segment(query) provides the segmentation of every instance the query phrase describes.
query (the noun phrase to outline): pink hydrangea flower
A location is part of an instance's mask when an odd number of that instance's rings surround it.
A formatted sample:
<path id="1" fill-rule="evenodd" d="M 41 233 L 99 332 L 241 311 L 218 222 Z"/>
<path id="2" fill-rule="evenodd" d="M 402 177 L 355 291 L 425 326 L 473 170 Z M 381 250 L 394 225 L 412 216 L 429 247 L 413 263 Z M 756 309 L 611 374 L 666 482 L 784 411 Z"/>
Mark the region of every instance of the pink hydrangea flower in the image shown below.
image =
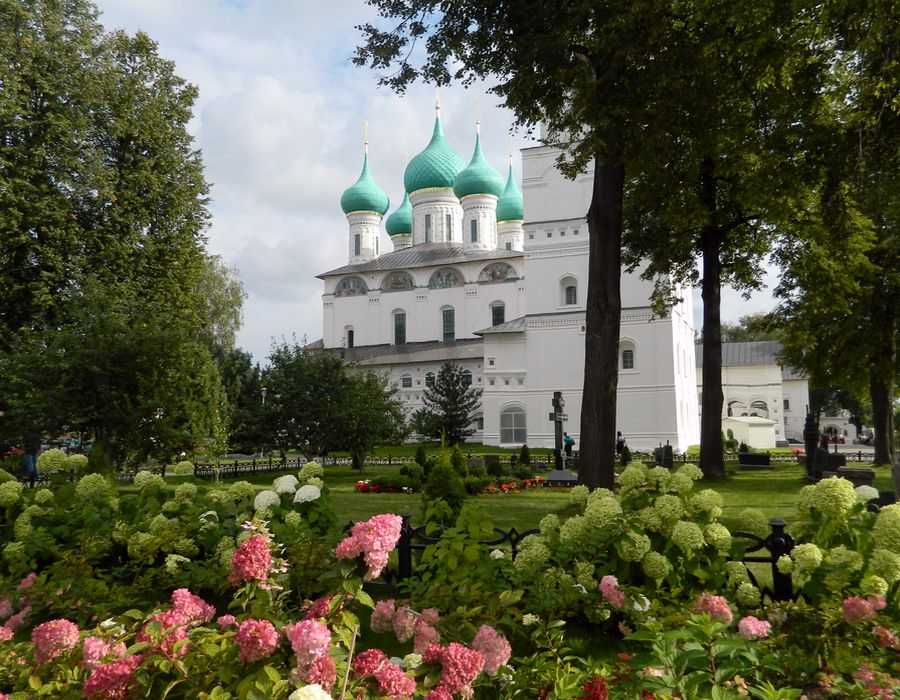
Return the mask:
<path id="1" fill-rule="evenodd" d="M 402 517 L 391 514 L 384 514 L 374 516 L 368 520 L 354 524 L 350 535 L 339 543 L 335 551 L 336 558 L 347 559 L 354 558 L 362 554 L 367 568 L 366 578 L 370 580 L 379 576 L 387 564 L 390 553 L 395 547 L 400 535 L 402 523 Z"/>
<path id="2" fill-rule="evenodd" d="M 10 617 L 13 613 L 13 607 L 9 597 L 5 597 L 0 600 L 0 621 L 3 621 Z"/>
<path id="3" fill-rule="evenodd" d="M 141 656 L 131 656 L 113 662 L 96 666 L 84 686 L 83 690 L 86 697 L 92 700 L 126 700 L 130 695 L 134 685 L 134 672 L 141 662 Z"/>
<path id="4" fill-rule="evenodd" d="M 277 648 L 279 639 L 278 633 L 272 623 L 267 620 L 248 619 L 242 622 L 234 639 L 240 648 L 239 660 L 243 663 L 251 663 L 270 656 Z"/>
<path id="5" fill-rule="evenodd" d="M 353 658 L 352 666 L 353 670 L 356 675 L 362 678 L 373 675 L 384 665 L 390 663 L 387 656 L 382 650 L 375 648 L 362 651 Z"/>
<path id="6" fill-rule="evenodd" d="M 331 640 L 331 633 L 326 625 L 316 620 L 304 620 L 295 624 L 285 626 L 284 633 L 291 643 L 292 648 L 296 656 L 298 668 L 305 673 L 316 658 L 327 653 Z"/>
<path id="7" fill-rule="evenodd" d="M 174 590 L 170 598 L 173 609 L 177 611 L 184 616 L 186 623 L 206 623 L 212 620 L 215 613 L 215 607 L 207 603 L 201 598 L 195 595 L 185 588 Z"/>
<path id="8" fill-rule="evenodd" d="M 852 596 L 845 599 L 842 604 L 843 616 L 846 622 L 853 624 L 873 618 L 876 614 L 876 609 L 871 601 L 857 596 Z"/>
<path id="9" fill-rule="evenodd" d="M 75 648 L 81 639 L 77 625 L 66 619 L 57 619 L 43 623 L 32 630 L 31 640 L 35 648 L 35 659 L 38 664 L 42 664 L 55 658 Z"/>
<path id="10" fill-rule="evenodd" d="M 393 630 L 399 642 L 404 643 L 413 637 L 417 620 L 416 614 L 408 607 L 402 607 L 397 609 L 393 618 Z"/>
<path id="11" fill-rule="evenodd" d="M 380 600 L 376 605 L 371 615 L 370 622 L 372 630 L 377 633 L 385 633 L 393 630 L 393 621 L 396 611 L 394 599 Z"/>
<path id="12" fill-rule="evenodd" d="M 438 624 L 440 615 L 438 610 L 434 608 L 427 608 L 422 610 L 420 614 L 420 618 L 429 625 L 434 626 Z"/>
<path id="13" fill-rule="evenodd" d="M 771 623 L 767 621 L 761 620 L 753 616 L 746 616 L 738 622 L 738 631 L 741 636 L 748 640 L 765 638 L 769 635 L 771 628 Z"/>
<path id="14" fill-rule="evenodd" d="M 601 593 L 606 601 L 615 608 L 621 610 L 625 604 L 625 594 L 619 589 L 617 577 L 610 575 L 602 577 L 599 586 Z"/>
<path id="15" fill-rule="evenodd" d="M 884 609 L 887 605 L 886 598 L 881 595 L 877 595 L 873 596 L 868 596 L 867 600 L 872 606 L 875 611 L 880 611 Z"/>
<path id="16" fill-rule="evenodd" d="M 876 626 L 873 630 L 873 634 L 879 646 L 883 648 L 887 648 L 900 649 L 900 639 L 891 629 L 881 626 Z"/>
<path id="17" fill-rule="evenodd" d="M 422 654 L 432 645 L 436 645 L 440 643 L 440 635 L 437 629 L 426 621 L 424 617 L 420 617 L 416 624 L 414 640 L 414 652 L 418 654 Z"/>
<path id="18" fill-rule="evenodd" d="M 20 611 L 9 618 L 4 625 L 8 629 L 13 632 L 15 632 L 22 627 L 31 611 L 30 606 L 25 606 Z"/>
<path id="19" fill-rule="evenodd" d="M 231 570 L 229 577 L 229 582 L 234 585 L 250 581 L 264 582 L 268 580 L 269 572 L 272 566 L 272 555 L 268 539 L 263 534 L 255 534 L 243 541 L 232 554 Z"/>
<path id="20" fill-rule="evenodd" d="M 403 700 L 412 696 L 416 689 L 416 683 L 414 679 L 406 675 L 400 667 L 392 663 L 388 663 L 381 666 L 379 670 L 375 672 L 374 676 L 379 686 L 379 692 L 392 700 Z"/>
<path id="21" fill-rule="evenodd" d="M 35 572 L 31 572 L 21 580 L 18 586 L 17 590 L 21 591 L 29 588 L 33 586 L 37 579 L 37 575 Z"/>
<path id="22" fill-rule="evenodd" d="M 733 614 L 727 600 L 723 597 L 704 592 L 700 596 L 697 600 L 694 606 L 695 611 L 701 613 L 706 613 L 712 618 L 726 624 L 730 624 L 733 619 Z"/>
<path id="23" fill-rule="evenodd" d="M 187 639 L 188 635 L 185 616 L 179 611 L 173 609 L 150 616 L 148 624 L 144 626 L 136 636 L 136 641 L 150 644 L 153 651 L 161 654 L 170 659 L 183 656 L 188 652 L 188 644 L 178 644 Z M 158 638 L 150 633 L 149 624 L 156 621 L 161 627 Z"/>
<path id="24" fill-rule="evenodd" d="M 102 638 L 92 636 L 84 639 L 82 646 L 82 666 L 88 670 L 92 670 L 101 663 L 104 658 L 108 656 L 113 656 L 120 658 L 125 657 L 126 649 L 124 643 L 111 644 Z"/>
<path id="25" fill-rule="evenodd" d="M 236 626 L 237 622 L 235 616 L 228 614 L 220 616 L 217 620 L 217 625 L 222 629 L 226 629 L 231 627 Z"/>
<path id="26" fill-rule="evenodd" d="M 427 663 L 441 662 L 442 670 L 439 684 L 452 694 L 461 693 L 468 696 L 471 692 L 471 684 L 482 670 L 485 662 L 484 656 L 479 652 L 458 643 L 452 642 L 446 646 L 431 645 L 426 651 L 422 659 Z"/>
<path id="27" fill-rule="evenodd" d="M 14 635 L 13 631 L 3 625 L 0 629 L 0 642 L 11 641 Z"/>
<path id="28" fill-rule="evenodd" d="M 325 654 L 317 656 L 310 666 L 305 678 L 305 683 L 317 684 L 329 691 L 336 682 L 337 673 L 335 662 L 329 655 Z"/>
<path id="29" fill-rule="evenodd" d="M 330 595 L 326 595 L 319 598 L 312 603 L 306 611 L 304 619 L 316 619 L 326 617 L 329 612 L 332 596 Z"/>
<path id="30" fill-rule="evenodd" d="M 493 628 L 487 625 L 481 625 L 471 645 L 472 649 L 482 654 L 484 658 L 484 670 L 490 675 L 494 675 L 499 668 L 507 663 L 511 655 L 511 647 L 507 639 Z"/>
<path id="31" fill-rule="evenodd" d="M 431 691 L 425 698 L 425 700 L 453 700 L 452 693 L 444 686 L 439 684 L 431 690 Z"/>

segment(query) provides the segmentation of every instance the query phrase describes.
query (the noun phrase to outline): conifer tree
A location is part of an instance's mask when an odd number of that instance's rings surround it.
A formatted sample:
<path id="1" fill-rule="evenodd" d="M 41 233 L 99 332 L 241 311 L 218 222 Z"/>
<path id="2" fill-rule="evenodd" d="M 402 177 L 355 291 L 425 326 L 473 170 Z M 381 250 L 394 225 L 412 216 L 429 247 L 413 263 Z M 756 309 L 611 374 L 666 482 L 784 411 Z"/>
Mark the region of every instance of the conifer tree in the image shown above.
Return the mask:
<path id="1" fill-rule="evenodd" d="M 475 432 L 472 426 L 480 409 L 481 391 L 471 386 L 469 377 L 460 365 L 447 361 L 441 368 L 432 386 L 426 386 L 423 396 L 425 407 L 416 412 L 414 420 L 415 431 L 433 438 L 443 438 L 448 445 L 457 445 Z"/>

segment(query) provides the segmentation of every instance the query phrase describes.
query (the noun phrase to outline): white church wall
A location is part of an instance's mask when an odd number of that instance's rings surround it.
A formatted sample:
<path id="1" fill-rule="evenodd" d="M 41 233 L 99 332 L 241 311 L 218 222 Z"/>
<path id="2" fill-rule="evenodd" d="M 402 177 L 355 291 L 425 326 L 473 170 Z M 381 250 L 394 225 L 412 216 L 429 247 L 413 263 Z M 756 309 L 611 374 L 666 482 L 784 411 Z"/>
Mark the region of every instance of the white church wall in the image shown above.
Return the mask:
<path id="1" fill-rule="evenodd" d="M 809 404 L 809 398 L 808 379 L 800 379 L 784 380 L 782 384 L 783 420 L 785 439 L 794 439 L 802 442 L 806 414 Z"/>
<path id="2" fill-rule="evenodd" d="M 536 223 L 580 218 L 582 222 L 587 214 L 592 194 L 593 172 L 590 165 L 587 172 L 578 176 L 574 181 L 565 179 L 556 168 L 556 160 L 559 153 L 558 149 L 542 146 L 522 149 L 522 188 L 524 200 L 525 221 Z"/>

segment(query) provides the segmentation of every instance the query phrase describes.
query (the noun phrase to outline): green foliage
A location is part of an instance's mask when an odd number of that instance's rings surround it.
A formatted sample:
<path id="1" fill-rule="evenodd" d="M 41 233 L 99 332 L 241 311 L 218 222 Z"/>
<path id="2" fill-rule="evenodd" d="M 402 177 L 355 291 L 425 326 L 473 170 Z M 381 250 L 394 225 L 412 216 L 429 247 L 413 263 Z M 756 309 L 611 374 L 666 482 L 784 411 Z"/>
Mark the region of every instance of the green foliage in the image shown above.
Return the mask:
<path id="1" fill-rule="evenodd" d="M 518 459 L 519 464 L 524 465 L 530 465 L 531 463 L 530 451 L 527 444 L 523 444 L 519 452 Z"/>
<path id="2" fill-rule="evenodd" d="M 426 386 L 423 395 L 424 408 L 418 410 L 413 419 L 414 430 L 420 434 L 434 438 L 441 438 L 451 445 L 456 445 L 475 432 L 473 426 L 480 408 L 481 391 L 471 386 L 471 374 L 466 374 L 460 365 L 446 361 L 438 373 L 433 386 Z"/>
<path id="3" fill-rule="evenodd" d="M 453 467 L 462 478 L 468 475 L 468 470 L 465 457 L 459 445 L 457 444 L 451 448 L 450 455 L 450 460 Z"/>
<path id="4" fill-rule="evenodd" d="M 12 474 L 5 470 L 0 469 L 0 484 L 11 481 L 17 481 L 17 478 Z"/>
<path id="5" fill-rule="evenodd" d="M 177 476 L 192 476 L 194 473 L 194 466 L 192 462 L 185 460 L 177 463 L 174 468 L 174 471 Z"/>
<path id="6" fill-rule="evenodd" d="M 416 447 L 415 456 L 415 462 L 419 465 L 424 469 L 426 466 L 427 460 L 427 456 L 426 451 L 424 446 L 420 444 Z"/>
<path id="7" fill-rule="evenodd" d="M 400 469 L 400 473 L 407 478 L 410 487 L 417 491 L 421 490 L 425 474 L 424 468 L 415 462 L 414 464 L 406 464 Z"/>
<path id="8" fill-rule="evenodd" d="M 505 464 L 502 463 L 498 455 L 485 455 L 484 460 L 485 467 L 488 474 L 493 477 L 499 478 L 504 476 L 507 472 Z"/>
<path id="9" fill-rule="evenodd" d="M 452 466 L 448 450 L 442 450 L 435 465 L 430 469 L 423 492 L 423 500 L 424 508 L 428 507 L 429 502 L 440 499 L 445 502 L 454 515 L 459 513 L 466 497 L 466 493 L 463 481 L 458 471 Z"/>
<path id="10" fill-rule="evenodd" d="M 94 473 L 108 474 L 112 472 L 113 466 L 111 461 L 107 454 L 107 449 L 103 446 L 103 442 L 98 440 L 93 445 L 88 455 L 88 461 L 87 472 Z"/>
<path id="11" fill-rule="evenodd" d="M 66 469 L 74 472 L 77 474 L 85 472 L 89 462 L 87 455 L 81 454 L 72 454 L 67 457 L 66 465 Z"/>
<path id="12" fill-rule="evenodd" d="M 622 450 L 620 457 L 620 463 L 622 467 L 626 466 L 631 463 L 632 458 L 630 449 L 626 444 Z"/>
<path id="13" fill-rule="evenodd" d="M 66 454 L 60 449 L 54 448 L 45 451 L 39 455 L 37 463 L 39 472 L 48 475 L 67 471 L 68 467 L 68 459 Z"/>

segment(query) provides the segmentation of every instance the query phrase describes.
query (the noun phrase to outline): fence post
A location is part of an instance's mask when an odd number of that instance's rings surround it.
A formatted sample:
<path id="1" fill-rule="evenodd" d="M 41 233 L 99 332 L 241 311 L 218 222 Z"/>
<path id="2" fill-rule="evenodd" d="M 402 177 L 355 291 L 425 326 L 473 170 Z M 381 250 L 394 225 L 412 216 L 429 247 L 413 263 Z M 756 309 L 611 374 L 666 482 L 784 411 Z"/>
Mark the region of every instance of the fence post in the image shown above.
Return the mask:
<path id="1" fill-rule="evenodd" d="M 412 552 L 411 548 L 412 540 L 412 527 L 410 521 L 410 516 L 407 514 L 402 516 L 401 533 L 397 544 L 398 558 L 398 580 L 401 581 L 411 578 L 412 574 Z"/>
<path id="2" fill-rule="evenodd" d="M 769 520 L 771 531 L 766 543 L 771 556 L 771 565 L 773 580 L 773 594 L 775 599 L 779 601 L 790 601 L 793 597 L 791 576 L 780 572 L 777 567 L 777 562 L 780 557 L 789 554 L 794 546 L 793 538 L 785 532 L 785 522 L 783 518 L 775 517 Z"/>
<path id="3" fill-rule="evenodd" d="M 859 450 L 858 453 L 858 460 L 861 464 L 863 460 L 861 450 Z"/>

